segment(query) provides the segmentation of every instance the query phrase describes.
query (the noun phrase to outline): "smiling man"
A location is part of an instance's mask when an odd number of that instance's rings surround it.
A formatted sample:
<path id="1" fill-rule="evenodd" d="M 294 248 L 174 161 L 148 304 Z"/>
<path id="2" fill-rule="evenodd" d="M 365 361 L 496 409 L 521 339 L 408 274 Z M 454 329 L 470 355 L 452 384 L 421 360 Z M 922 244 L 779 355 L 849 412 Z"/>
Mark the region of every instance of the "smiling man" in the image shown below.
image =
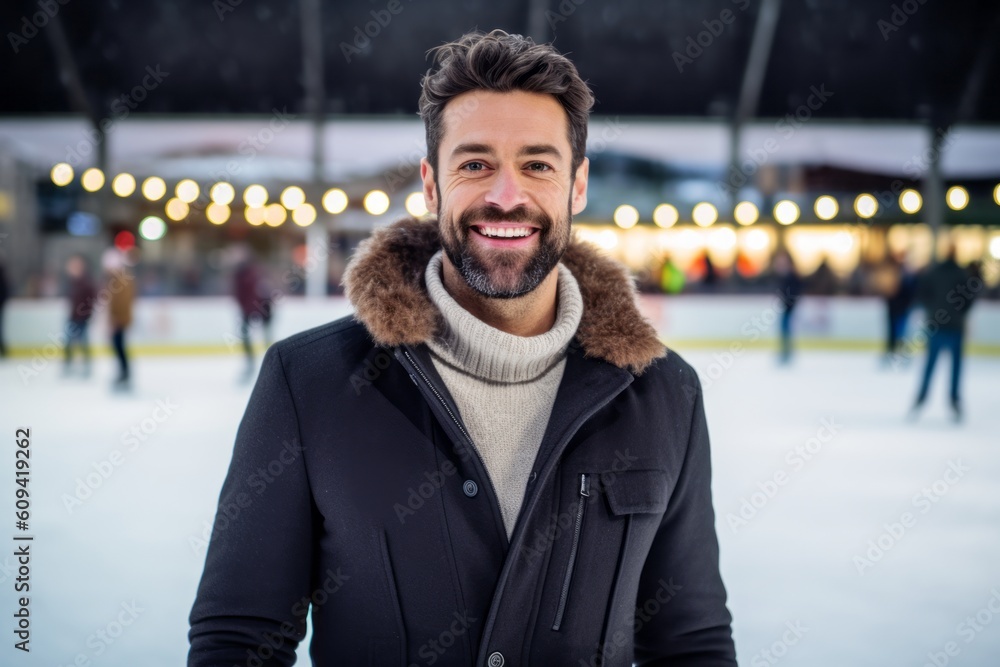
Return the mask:
<path id="1" fill-rule="evenodd" d="M 438 48 L 420 100 L 429 151 L 421 166 L 424 196 L 434 220 L 403 220 L 379 230 L 356 251 L 344 281 L 355 315 L 283 340 L 270 349 L 240 427 L 191 620 L 189 665 L 292 665 L 311 608 L 313 632 L 310 654 L 315 665 L 583 665 L 736 666 L 714 522 L 708 437 L 700 384 L 692 368 L 662 344 L 636 307 L 633 285 L 625 269 L 571 236 L 572 218 L 586 206 L 588 166 L 584 153 L 592 94 L 570 61 L 549 46 L 499 31 L 470 35 Z"/>

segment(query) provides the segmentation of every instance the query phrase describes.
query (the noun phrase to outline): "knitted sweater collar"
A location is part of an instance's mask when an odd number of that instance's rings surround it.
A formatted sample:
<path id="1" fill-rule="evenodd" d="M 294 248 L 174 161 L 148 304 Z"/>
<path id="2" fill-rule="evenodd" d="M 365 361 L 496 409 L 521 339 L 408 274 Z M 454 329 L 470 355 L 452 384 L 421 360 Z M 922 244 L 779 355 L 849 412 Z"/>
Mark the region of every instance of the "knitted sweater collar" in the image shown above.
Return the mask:
<path id="1" fill-rule="evenodd" d="M 583 303 L 578 284 L 570 271 L 563 265 L 558 265 L 558 289 L 556 320 L 550 330 L 540 335 L 524 337 L 511 334 L 486 324 L 463 308 L 447 291 L 443 284 L 441 272 L 443 251 L 439 251 L 429 260 L 425 275 L 425 281 L 430 299 L 442 314 L 443 324 L 437 336 L 427 342 L 431 350 L 445 362 L 479 378 L 504 383 L 528 382 L 544 373 L 564 357 L 567 348 L 578 328 L 583 311 Z"/>
<path id="2" fill-rule="evenodd" d="M 406 218 L 377 230 L 357 248 L 347 267 L 343 282 L 348 297 L 355 309 L 355 318 L 364 325 L 372 338 L 379 345 L 390 347 L 427 343 L 441 327 L 441 316 L 428 297 L 424 276 L 429 259 L 441 248 L 437 221 Z M 574 239 L 561 260 L 577 281 L 583 301 L 583 314 L 575 337 L 584 356 L 601 359 L 639 376 L 656 360 L 667 354 L 653 327 L 638 311 L 633 281 L 626 269 L 590 244 Z"/>

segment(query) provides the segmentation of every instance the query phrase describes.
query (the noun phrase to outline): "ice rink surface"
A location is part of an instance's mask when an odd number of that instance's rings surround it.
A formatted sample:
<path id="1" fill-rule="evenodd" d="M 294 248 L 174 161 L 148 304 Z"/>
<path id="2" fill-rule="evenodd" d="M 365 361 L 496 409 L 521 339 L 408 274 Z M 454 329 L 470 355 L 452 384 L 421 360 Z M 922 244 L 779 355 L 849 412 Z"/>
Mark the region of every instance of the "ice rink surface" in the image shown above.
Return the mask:
<path id="1" fill-rule="evenodd" d="M 951 423 L 945 398 L 947 362 L 939 368 L 927 409 L 915 423 L 905 417 L 915 392 L 920 360 L 905 369 L 884 369 L 871 353 L 804 351 L 791 367 L 778 367 L 769 351 L 746 351 L 735 358 L 714 350 L 680 350 L 702 377 L 713 449 L 715 504 L 722 559 L 740 664 L 827 667 L 958 665 L 965 667 L 996 667 L 1000 660 L 1000 357 L 967 357 L 964 382 L 965 422 Z M 188 616 L 204 561 L 206 541 L 237 428 L 252 385 L 239 383 L 242 361 L 237 355 L 212 357 L 150 357 L 135 359 L 135 391 L 123 396 L 110 392 L 111 359 L 98 359 L 91 378 L 62 377 L 55 362 L 22 379 L 23 358 L 0 362 L 6 467 L 0 486 L 5 509 L 13 504 L 14 427 L 31 427 L 32 640 L 30 656 L 12 649 L 15 561 L 8 548 L 0 558 L 0 606 L 3 610 L 1 665 L 172 667 L 185 664 Z M 299 664 L 309 664 L 303 644 Z"/>

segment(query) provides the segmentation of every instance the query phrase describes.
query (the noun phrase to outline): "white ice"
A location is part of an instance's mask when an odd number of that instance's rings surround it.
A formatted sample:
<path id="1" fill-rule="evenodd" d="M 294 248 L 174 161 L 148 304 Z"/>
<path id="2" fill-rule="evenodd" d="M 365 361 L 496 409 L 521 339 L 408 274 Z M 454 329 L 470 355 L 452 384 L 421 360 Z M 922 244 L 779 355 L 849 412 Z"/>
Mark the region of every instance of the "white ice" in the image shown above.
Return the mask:
<path id="1" fill-rule="evenodd" d="M 870 353 L 805 351 L 790 368 L 777 367 L 772 354 L 758 349 L 728 359 L 720 350 L 681 350 L 702 376 L 713 449 L 715 504 L 722 559 L 740 664 L 821 667 L 955 664 L 964 667 L 994 667 L 1000 663 L 1000 613 L 1000 579 L 1000 358 L 967 357 L 964 382 L 966 423 L 952 424 L 945 406 L 947 363 L 939 367 L 928 408 L 916 423 L 904 419 L 916 389 L 919 361 L 904 369 L 882 369 Z M 55 362 L 24 381 L 19 358 L 0 363 L 5 471 L 0 474 L 0 505 L 13 535 L 13 442 L 15 426 L 32 428 L 32 652 L 24 656 L 12 648 L 14 557 L 0 556 L 2 664 L 52 667 L 76 664 L 164 667 L 185 664 L 189 613 L 204 560 L 204 543 L 251 385 L 238 383 L 242 359 L 237 357 L 147 357 L 134 360 L 136 385 L 132 395 L 111 394 L 112 360 L 98 359 L 92 378 L 62 377 Z M 83 503 L 67 508 L 65 499 L 116 450 L 122 453 L 120 464 Z M 132 450 L 122 434 L 145 421 L 149 435 Z M 161 424 L 152 419 L 158 401 L 177 406 Z M 116 636 L 124 607 L 133 604 L 138 616 Z M 914 519 L 901 531 L 896 526 L 907 511 Z M 889 548 L 870 553 L 869 540 Z M 309 664 L 304 644 L 299 662 Z"/>

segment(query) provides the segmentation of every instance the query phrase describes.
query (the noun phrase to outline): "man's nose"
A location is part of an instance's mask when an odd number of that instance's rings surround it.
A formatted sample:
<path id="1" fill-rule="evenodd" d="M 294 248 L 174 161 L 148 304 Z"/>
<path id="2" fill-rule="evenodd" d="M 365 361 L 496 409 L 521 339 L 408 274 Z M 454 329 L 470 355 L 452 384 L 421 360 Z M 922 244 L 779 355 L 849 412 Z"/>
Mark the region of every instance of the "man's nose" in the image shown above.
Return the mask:
<path id="1" fill-rule="evenodd" d="M 499 168 L 485 197 L 486 202 L 506 211 L 528 203 L 528 197 L 522 184 L 519 172 L 513 167 Z"/>

